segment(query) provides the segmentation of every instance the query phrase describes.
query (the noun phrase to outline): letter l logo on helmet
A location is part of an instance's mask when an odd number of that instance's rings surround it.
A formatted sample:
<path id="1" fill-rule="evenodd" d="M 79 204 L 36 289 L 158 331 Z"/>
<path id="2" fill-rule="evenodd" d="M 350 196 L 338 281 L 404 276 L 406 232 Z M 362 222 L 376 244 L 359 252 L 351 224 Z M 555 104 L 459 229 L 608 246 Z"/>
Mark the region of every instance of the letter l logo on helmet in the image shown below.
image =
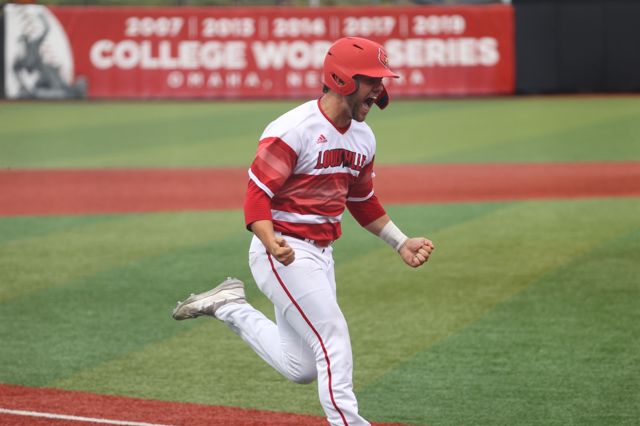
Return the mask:
<path id="1" fill-rule="evenodd" d="M 382 48 L 379 48 L 378 51 L 378 59 L 383 66 L 388 69 L 389 67 L 389 62 L 388 58 L 386 54 Z"/>

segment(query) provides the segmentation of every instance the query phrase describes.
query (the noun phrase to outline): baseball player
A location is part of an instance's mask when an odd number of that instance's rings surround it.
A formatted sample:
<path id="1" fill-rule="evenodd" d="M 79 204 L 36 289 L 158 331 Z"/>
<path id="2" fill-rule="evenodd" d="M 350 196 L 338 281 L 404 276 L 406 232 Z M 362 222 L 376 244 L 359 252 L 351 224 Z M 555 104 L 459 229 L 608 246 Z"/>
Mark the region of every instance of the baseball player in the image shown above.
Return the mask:
<path id="1" fill-rule="evenodd" d="M 299 383 L 317 382 L 320 401 L 330 425 L 351 426 L 370 425 L 359 413 L 352 385 L 352 350 L 346 321 L 337 302 L 332 243 L 340 237 L 342 216 L 346 207 L 360 225 L 390 245 L 407 265 L 417 268 L 427 261 L 434 247 L 431 241 L 423 237 L 409 238 L 391 221 L 374 193 L 373 175 L 376 141 L 372 131 L 364 121 L 374 103 L 383 110 L 390 100 L 382 79 L 399 77 L 389 69 L 387 57 L 381 45 L 366 39 L 353 37 L 339 39 L 330 47 L 323 65 L 323 96 L 319 99 L 307 102 L 282 115 L 266 127 L 260 139 L 255 158 L 249 170 L 249 182 L 244 204 L 246 226 L 254 234 L 249 251 L 250 268 L 257 285 L 274 305 L 276 321 L 272 321 L 245 301 L 243 282 L 231 277 L 209 292 L 193 295 L 175 308 L 172 316 L 178 320 L 207 315 L 223 321 L 249 345 L 259 356 L 289 380 Z"/>

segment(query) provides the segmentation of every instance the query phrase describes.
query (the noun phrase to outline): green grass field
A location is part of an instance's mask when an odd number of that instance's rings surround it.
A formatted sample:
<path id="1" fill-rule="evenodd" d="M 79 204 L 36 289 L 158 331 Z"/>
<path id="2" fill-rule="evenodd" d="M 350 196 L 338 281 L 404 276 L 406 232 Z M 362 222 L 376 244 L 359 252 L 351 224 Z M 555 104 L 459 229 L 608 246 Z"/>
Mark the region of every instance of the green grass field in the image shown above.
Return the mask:
<path id="1" fill-rule="evenodd" d="M 248 165 L 255 151 L 256 141 L 267 123 L 299 102 L 263 102 L 90 103 L 0 103 L 0 167 L 26 168 L 147 167 L 207 167 Z M 616 161 L 640 159 L 640 97 L 574 98 L 505 98 L 470 100 L 395 101 L 383 112 L 374 109 L 368 119 L 378 138 L 377 164 L 470 162 Z"/>
<path id="2" fill-rule="evenodd" d="M 406 233 L 428 235 L 438 247 L 428 266 L 418 270 L 407 269 L 391 250 L 345 215 L 344 237 L 335 244 L 339 300 L 349 323 L 355 358 L 355 385 L 362 413 L 371 420 L 426 425 L 636 425 L 640 415 L 640 198 L 597 199 L 387 206 L 389 213 Z M 213 404 L 322 415 L 314 387 L 286 383 L 220 322 L 204 319 L 179 323 L 170 319 L 171 309 L 186 293 L 205 290 L 228 275 L 236 275 L 248 284 L 248 297 L 255 306 L 270 314 L 270 303 L 256 290 L 246 262 L 250 235 L 244 228 L 241 210 L 229 211 L 107 215 L 0 217 L 0 382 L 167 400 Z M 248 166 L 263 126 L 297 102 L 0 103 L 0 168 L 49 168 L 194 167 Z M 368 121 L 378 136 L 378 164 L 473 162 L 640 161 L 640 97 L 554 97 L 462 100 L 396 101 L 384 112 L 373 111 Z"/>

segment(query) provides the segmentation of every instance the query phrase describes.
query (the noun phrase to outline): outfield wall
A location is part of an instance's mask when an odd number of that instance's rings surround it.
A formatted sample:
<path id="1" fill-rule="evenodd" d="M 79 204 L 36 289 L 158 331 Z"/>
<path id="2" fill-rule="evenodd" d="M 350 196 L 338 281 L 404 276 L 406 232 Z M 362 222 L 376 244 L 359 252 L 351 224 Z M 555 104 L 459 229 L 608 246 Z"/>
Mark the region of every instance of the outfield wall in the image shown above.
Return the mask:
<path id="1" fill-rule="evenodd" d="M 513 0 L 513 5 L 294 8 L 290 7 L 238 7 L 234 8 L 50 7 L 35 5 L 5 5 L 2 35 L 5 39 L 0 49 L 2 93 L 9 98 L 91 98 L 95 99 L 204 98 L 305 98 L 317 96 L 321 85 L 320 64 L 331 41 L 343 36 L 364 36 L 384 44 L 392 66 L 403 78 L 387 82 L 392 96 L 405 97 L 496 95 L 519 93 L 640 92 L 640 2 L 632 0 Z"/>
<path id="2" fill-rule="evenodd" d="M 640 91 L 640 4 L 637 0 L 514 0 L 516 21 L 516 92 L 523 93 L 625 92 Z"/>
<path id="3" fill-rule="evenodd" d="M 184 7 L 162 8 L 126 7 L 47 7 L 36 5 L 6 5 L 6 93 L 9 98 L 35 97 L 144 98 L 285 98 L 317 96 L 321 87 L 322 61 L 332 41 L 342 36 L 362 36 L 383 43 L 393 69 L 403 77 L 387 84 L 394 97 L 511 94 L 514 89 L 514 48 L 513 9 L 506 5 L 444 7 L 349 7 L 298 8 L 288 7 L 200 8 Z"/>

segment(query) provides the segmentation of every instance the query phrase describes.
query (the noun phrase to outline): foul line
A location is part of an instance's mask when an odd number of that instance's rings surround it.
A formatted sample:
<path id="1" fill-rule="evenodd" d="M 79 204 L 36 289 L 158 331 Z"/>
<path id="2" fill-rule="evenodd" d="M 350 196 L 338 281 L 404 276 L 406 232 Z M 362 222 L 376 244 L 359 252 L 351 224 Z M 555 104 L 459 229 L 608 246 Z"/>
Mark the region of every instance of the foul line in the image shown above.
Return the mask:
<path id="1" fill-rule="evenodd" d="M 15 410 L 0 408 L 0 413 L 23 416 L 46 418 L 64 420 L 70 420 L 74 421 L 98 423 L 105 424 L 129 426 L 172 426 L 170 425 L 158 424 L 154 423 L 136 422 L 115 420 L 95 418 L 49 413 L 31 411 Z"/>

